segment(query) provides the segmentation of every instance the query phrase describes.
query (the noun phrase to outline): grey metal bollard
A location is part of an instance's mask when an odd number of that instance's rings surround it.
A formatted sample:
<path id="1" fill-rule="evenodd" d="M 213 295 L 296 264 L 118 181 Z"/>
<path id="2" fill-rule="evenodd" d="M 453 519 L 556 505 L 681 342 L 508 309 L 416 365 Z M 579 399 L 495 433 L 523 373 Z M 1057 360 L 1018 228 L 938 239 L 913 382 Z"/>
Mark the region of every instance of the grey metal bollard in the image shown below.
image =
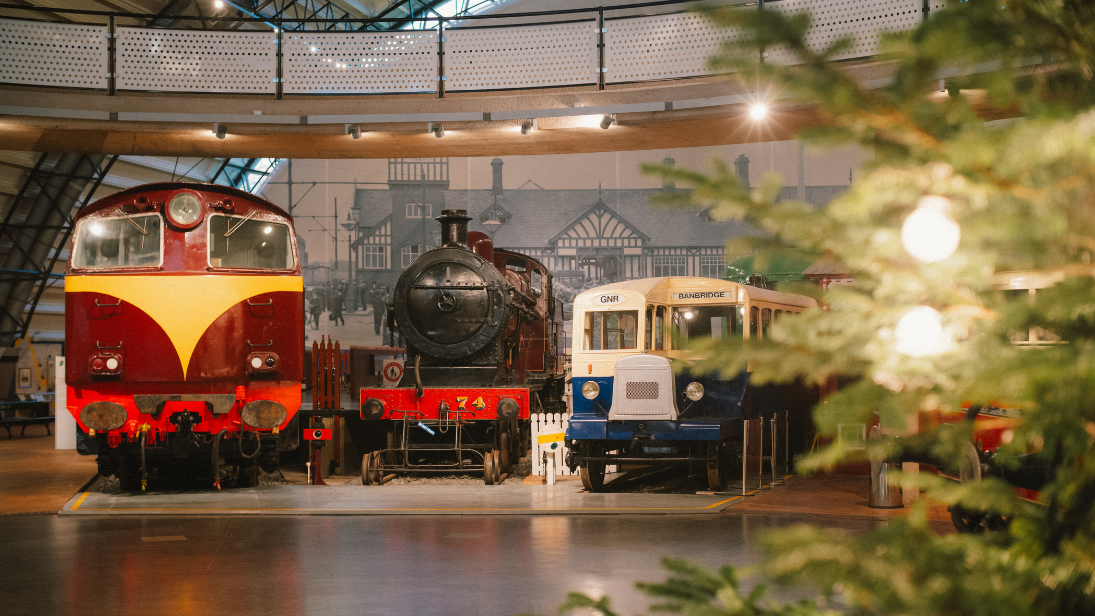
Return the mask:
<path id="1" fill-rule="evenodd" d="M 868 506 L 872 508 L 894 509 L 903 507 L 903 500 L 900 486 L 890 485 L 887 481 L 889 472 L 895 468 L 899 468 L 899 463 L 885 461 L 876 454 L 870 454 L 870 493 Z M 879 439 L 881 435 L 878 426 L 872 426 L 868 441 Z"/>

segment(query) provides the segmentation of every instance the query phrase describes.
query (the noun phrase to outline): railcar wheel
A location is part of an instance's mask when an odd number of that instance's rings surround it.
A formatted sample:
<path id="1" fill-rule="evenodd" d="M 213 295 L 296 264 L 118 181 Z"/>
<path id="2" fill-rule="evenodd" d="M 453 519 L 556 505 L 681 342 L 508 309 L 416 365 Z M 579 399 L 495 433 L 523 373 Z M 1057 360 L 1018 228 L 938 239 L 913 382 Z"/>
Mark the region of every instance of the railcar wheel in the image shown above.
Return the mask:
<path id="1" fill-rule="evenodd" d="M 485 485 L 493 485 L 495 482 L 495 471 L 494 455 L 493 451 L 486 451 L 483 458 L 484 476 L 484 481 Z"/>
<path id="2" fill-rule="evenodd" d="M 373 452 L 370 452 L 363 455 L 361 469 L 362 485 L 373 485 L 373 473 L 372 469 L 373 459 Z"/>
<path id="3" fill-rule="evenodd" d="M 708 462 L 708 476 L 709 488 L 714 491 L 721 491 L 725 489 L 729 483 L 731 472 L 731 467 L 727 447 L 720 444 L 712 445 L 716 459 Z"/>
<path id="4" fill-rule="evenodd" d="M 595 461 L 585 460 L 579 463 L 580 476 L 585 489 L 590 492 L 599 492 L 603 490 L 606 470 L 606 466 L 603 460 Z M 593 448 L 584 445 L 580 450 L 586 455 L 592 455 Z"/>

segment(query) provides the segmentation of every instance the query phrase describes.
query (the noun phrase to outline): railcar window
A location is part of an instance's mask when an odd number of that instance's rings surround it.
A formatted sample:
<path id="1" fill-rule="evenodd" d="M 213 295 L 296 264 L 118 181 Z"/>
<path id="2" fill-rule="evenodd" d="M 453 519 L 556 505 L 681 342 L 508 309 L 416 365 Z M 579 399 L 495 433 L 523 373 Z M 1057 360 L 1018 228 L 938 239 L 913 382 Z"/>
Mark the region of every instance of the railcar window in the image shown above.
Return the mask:
<path id="1" fill-rule="evenodd" d="M 209 264 L 213 267 L 255 269 L 289 269 L 295 265 L 289 228 L 287 224 L 234 216 L 214 215 L 209 217 Z"/>
<path id="2" fill-rule="evenodd" d="M 742 337 L 743 333 L 742 318 L 744 307 L 736 306 L 715 305 L 711 306 L 683 307 L 674 307 L 672 314 L 674 328 L 676 332 L 675 345 L 685 342 L 690 339 L 708 337 L 716 339 L 722 339 L 732 337 Z"/>
<path id="3" fill-rule="evenodd" d="M 525 260 L 517 258 L 512 257 L 507 259 L 505 265 L 506 269 L 509 269 L 516 272 L 522 273 L 526 271 L 527 263 Z"/>
<path id="4" fill-rule="evenodd" d="M 749 326 L 751 338 L 758 338 L 758 328 L 760 319 L 759 314 L 759 308 L 754 306 L 750 311 L 750 321 Z"/>
<path id="5" fill-rule="evenodd" d="M 115 218 L 86 219 L 79 224 L 76 233 L 73 266 L 80 268 L 105 268 L 154 267 L 162 264 L 162 217 L 158 214 L 128 215 Z"/>
<path id="6" fill-rule="evenodd" d="M 645 314 L 645 330 L 644 349 L 648 350 L 652 349 L 653 341 L 653 332 L 654 310 L 654 306 L 647 306 Z"/>
<path id="7" fill-rule="evenodd" d="M 583 342 L 583 350 L 618 350 L 637 349 L 637 332 L 638 310 L 629 311 L 592 311 L 585 314 Z"/>
<path id="8" fill-rule="evenodd" d="M 665 325 L 667 317 L 667 308 L 664 306 L 658 306 L 656 310 L 655 329 L 654 333 L 655 339 L 655 350 L 664 350 L 665 344 Z"/>
<path id="9" fill-rule="evenodd" d="M 769 329 L 771 322 L 772 310 L 769 308 L 764 308 L 761 312 L 761 317 L 762 333 L 763 337 L 768 337 Z"/>

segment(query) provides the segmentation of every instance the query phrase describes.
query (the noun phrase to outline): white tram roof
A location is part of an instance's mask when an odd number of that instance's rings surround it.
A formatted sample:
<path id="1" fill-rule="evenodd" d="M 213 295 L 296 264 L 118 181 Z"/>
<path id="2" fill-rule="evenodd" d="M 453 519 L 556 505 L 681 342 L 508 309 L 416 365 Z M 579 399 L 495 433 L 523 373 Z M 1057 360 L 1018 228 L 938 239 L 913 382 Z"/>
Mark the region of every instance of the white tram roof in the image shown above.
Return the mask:
<path id="1" fill-rule="evenodd" d="M 769 290 L 749 285 L 745 285 L 728 281 L 702 277 L 671 276 L 636 279 L 594 287 L 579 294 L 574 301 L 574 305 L 586 304 L 589 297 L 615 291 L 629 291 L 637 293 L 652 301 L 668 302 L 669 294 L 673 291 L 700 291 L 733 290 L 736 298 L 736 289 L 743 289 L 748 297 L 763 301 L 806 308 L 817 307 L 816 300 L 806 296 Z"/>

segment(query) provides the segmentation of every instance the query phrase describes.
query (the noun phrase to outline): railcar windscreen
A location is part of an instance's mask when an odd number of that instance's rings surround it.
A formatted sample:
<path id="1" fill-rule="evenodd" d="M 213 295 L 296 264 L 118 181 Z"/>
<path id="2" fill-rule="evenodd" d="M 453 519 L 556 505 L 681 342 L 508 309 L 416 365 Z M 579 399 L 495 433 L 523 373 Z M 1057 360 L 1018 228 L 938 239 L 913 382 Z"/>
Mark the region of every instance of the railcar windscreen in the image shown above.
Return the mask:
<path id="1" fill-rule="evenodd" d="M 590 311 L 585 314 L 583 345 L 583 350 L 617 350 L 636 349 L 637 343 L 636 333 L 638 321 L 638 310 L 625 310 L 623 311 Z"/>
<path id="2" fill-rule="evenodd" d="M 162 264 L 163 224 L 160 214 L 142 214 L 106 218 L 84 219 L 77 227 L 74 243 L 73 266 L 77 268 L 126 268 L 155 267 Z"/>
<path id="3" fill-rule="evenodd" d="M 743 336 L 744 307 L 720 305 L 715 306 L 673 307 L 672 317 L 675 333 L 673 338 L 675 350 L 688 340 L 705 337 L 719 339 Z"/>
<path id="4" fill-rule="evenodd" d="M 209 217 L 209 263 L 211 267 L 220 268 L 261 269 L 291 269 L 295 264 L 290 235 L 290 228 L 286 224 L 243 217 L 220 215 L 214 215 Z"/>

